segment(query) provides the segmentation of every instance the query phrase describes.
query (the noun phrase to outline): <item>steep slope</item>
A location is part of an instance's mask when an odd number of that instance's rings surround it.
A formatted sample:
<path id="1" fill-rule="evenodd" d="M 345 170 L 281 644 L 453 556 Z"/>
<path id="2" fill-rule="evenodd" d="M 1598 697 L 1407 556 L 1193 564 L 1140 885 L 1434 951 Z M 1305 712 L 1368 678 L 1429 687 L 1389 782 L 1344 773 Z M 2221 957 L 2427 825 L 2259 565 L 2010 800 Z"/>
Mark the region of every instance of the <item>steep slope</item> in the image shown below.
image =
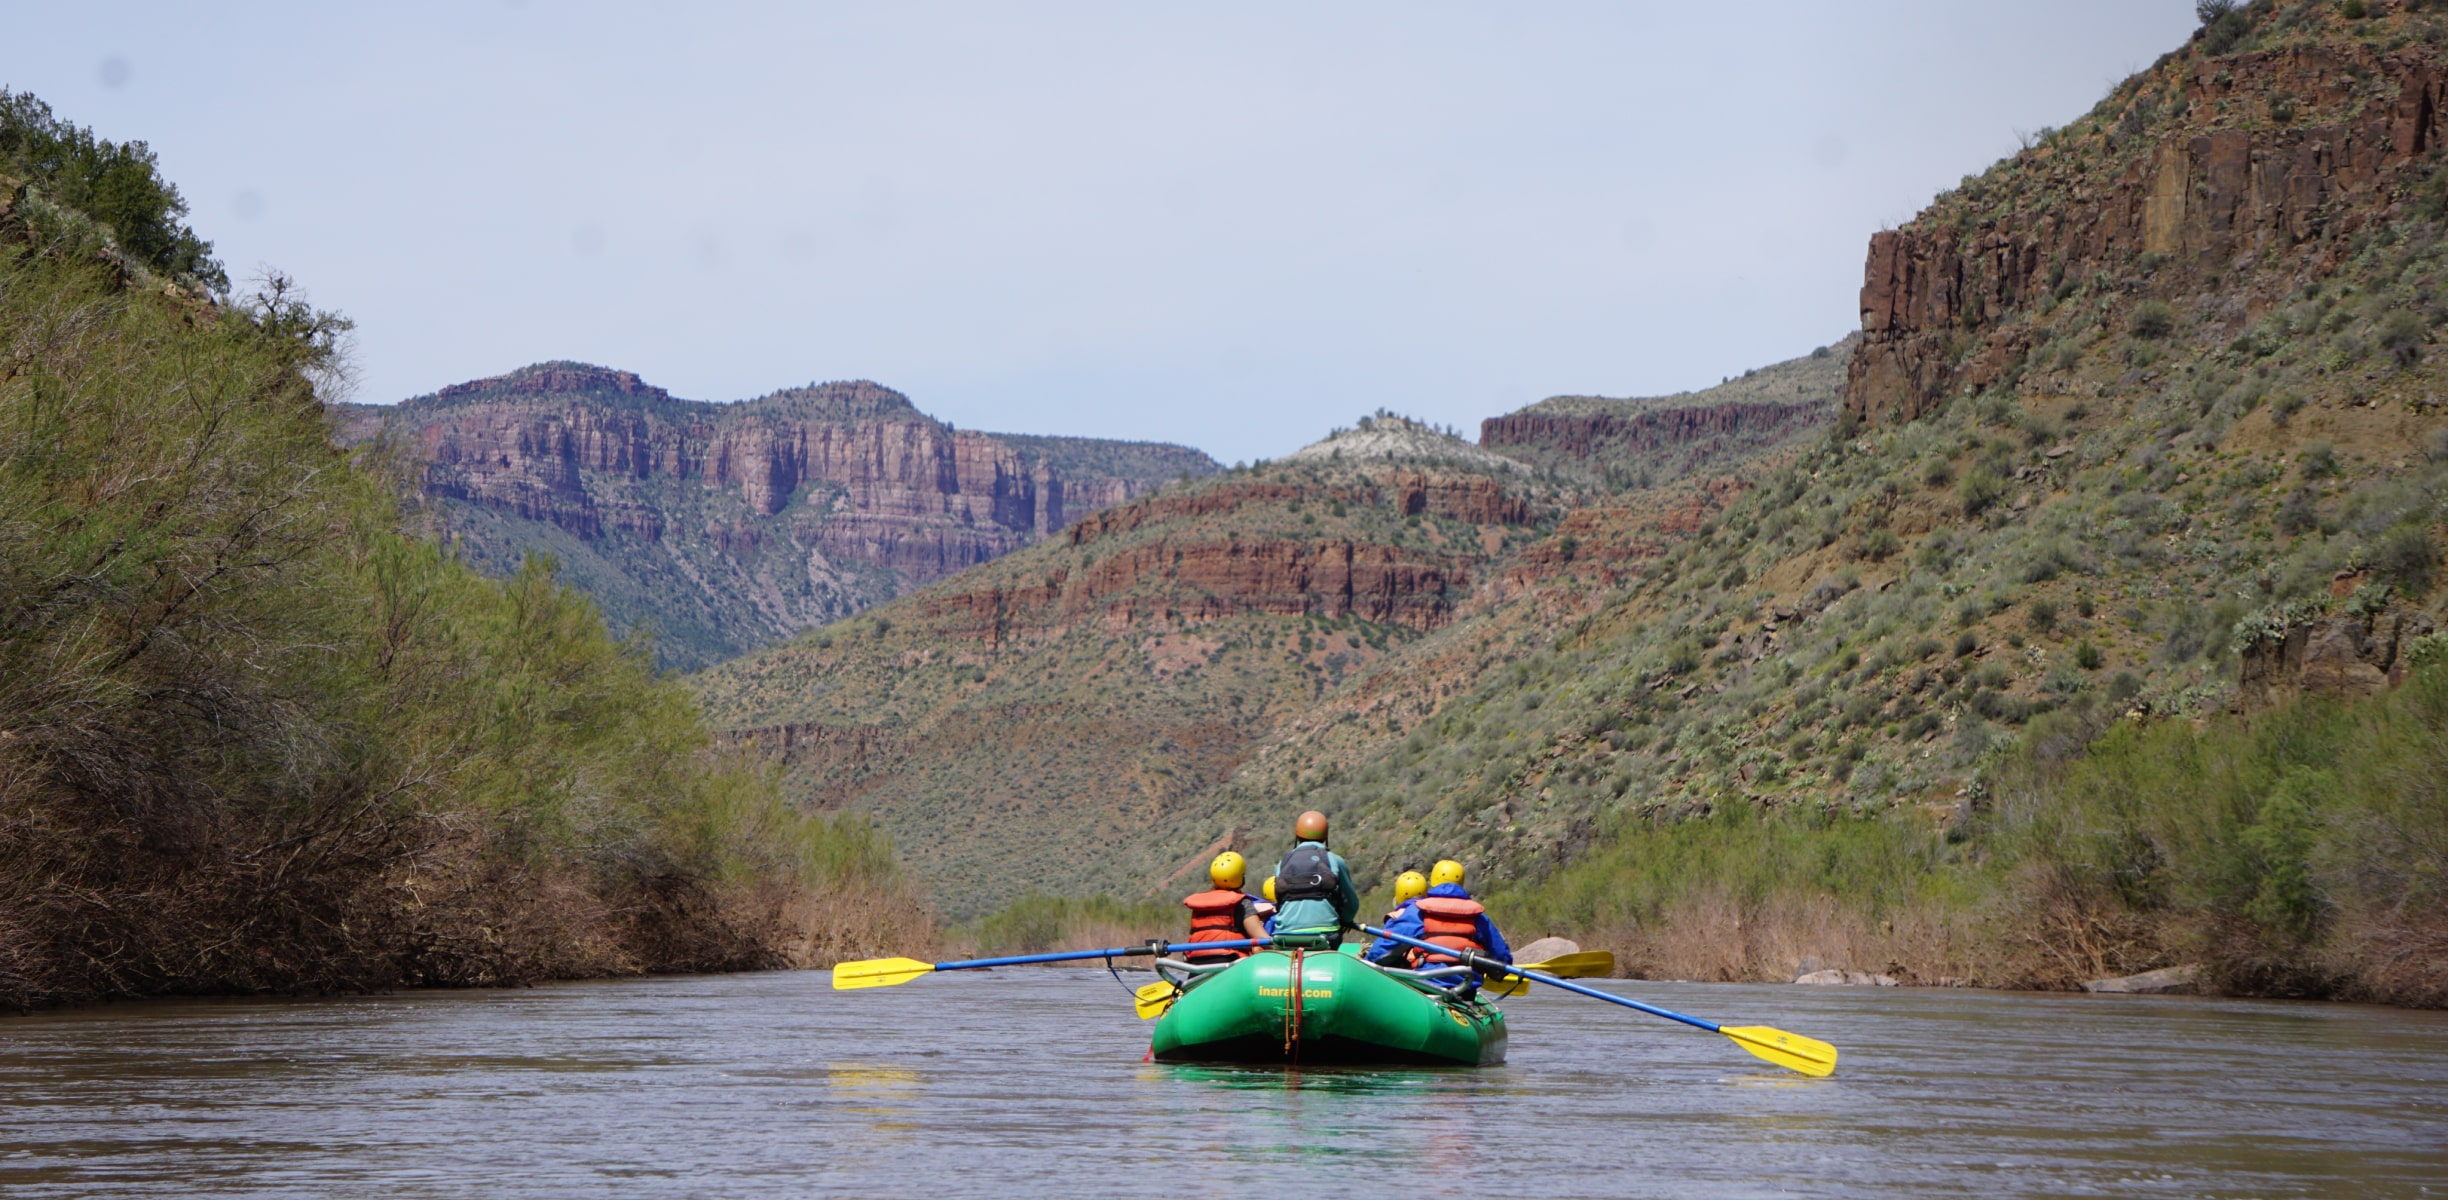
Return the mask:
<path id="1" fill-rule="evenodd" d="M 1665 397 L 1622 399 L 1579 396 L 1554 397 L 1482 423 L 1480 445 L 1529 464 L 1592 479 L 1616 490 L 1649 487 L 1730 468 L 1771 451 L 1807 442 L 1837 419 L 1849 361 L 1860 336 L 1854 335 L 1800 358 L 1752 370 L 1717 387 Z"/>
<path id="2" fill-rule="evenodd" d="M 608 637 L 592 606 L 539 570 L 492 581 L 403 530 L 389 489 L 337 445 L 316 385 L 336 368 L 344 320 L 306 307 L 276 275 L 255 296 L 229 297 L 142 144 L 119 147 L 57 120 L 38 101 L 0 91 L 0 166 L 31 176 L 0 180 L 0 573 L 0 1010 L 119 997 L 513 984 L 538 978 L 810 964 L 924 934 L 926 918 L 863 823 L 815 821 L 790 810 L 754 765 L 717 755 L 686 693 Z M 101 202 L 103 221 L 71 206 L 78 197 Z"/>
<path id="3" fill-rule="evenodd" d="M 1081 516 L 1178 478 L 1204 476 L 1218 469 L 1205 455 L 1178 446 L 961 432 L 920 413 L 900 394 L 868 382 L 817 384 L 730 405 L 679 400 L 631 374 L 577 363 L 547 363 L 449 388 L 387 409 L 356 408 L 344 424 L 362 437 L 388 427 L 424 465 L 423 490 L 438 521 L 469 561 L 497 574 L 511 571 L 534 550 L 554 553 L 566 580 L 595 597 L 617 628 L 653 627 L 665 664 L 699 666 L 831 620 L 1014 550 Z"/>
<path id="4" fill-rule="evenodd" d="M 1563 498 L 1499 459 L 1491 475 L 1455 468 L 1483 451 L 1409 427 L 1411 445 L 1382 455 L 1312 456 L 1177 485 L 1079 520 L 1060 535 L 836 625 L 697 675 L 697 690 L 718 721 L 785 763 L 792 792 L 816 807 L 871 810 L 950 915 L 969 916 L 1033 890 L 1138 892 L 1171 868 L 1182 805 L 1218 785 L 1274 729 L 1424 636 L 1450 625 L 1501 582 L 1492 569 L 1553 524 Z M 1221 827 L 1180 835 L 1202 845 L 1232 831 L 1229 814 Z"/>
<path id="5" fill-rule="evenodd" d="M 2368 694 L 2406 678 L 2434 641 L 2448 472 L 2448 371 L 2430 347 L 2448 308 L 2448 204 L 2440 140 L 2448 17 L 2399 5 L 2264 4 L 2218 13 L 2189 47 L 2118 87 L 2097 109 L 1871 241 L 1842 428 L 1765 477 L 1588 617 L 1534 638 L 1403 735 L 1277 765 L 1291 796 L 1461 848 L 1519 916 L 1617 942 L 1641 968 L 1686 977 L 1787 978 L 1808 960 L 1915 977 L 2043 986 L 2192 960 L 2220 987 L 2437 1003 L 2448 996 L 2448 943 L 2434 867 L 2448 824 L 2435 788 L 2281 778 L 2324 766 L 2277 746 L 2200 766 L 2183 786 L 2222 781 L 2191 810 L 2175 791 L 2133 791 L 2127 763 L 2193 727 L 2094 738 L 2172 714 L 2211 722 L 2204 744 L 2256 745 L 2235 710 L 2295 713 L 2305 690 Z M 2386 794 L 2428 797 L 2413 807 L 2377 808 Z"/>

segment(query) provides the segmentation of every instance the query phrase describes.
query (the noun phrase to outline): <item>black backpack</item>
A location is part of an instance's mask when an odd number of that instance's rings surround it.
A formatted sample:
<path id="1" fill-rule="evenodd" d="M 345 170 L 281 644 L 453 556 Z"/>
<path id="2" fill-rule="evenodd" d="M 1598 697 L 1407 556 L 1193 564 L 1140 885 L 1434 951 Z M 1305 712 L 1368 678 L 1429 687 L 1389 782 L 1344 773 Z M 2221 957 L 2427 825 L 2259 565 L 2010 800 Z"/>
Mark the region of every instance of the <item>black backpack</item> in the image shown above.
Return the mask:
<path id="1" fill-rule="evenodd" d="M 1276 874 L 1276 897 L 1278 904 L 1298 900 L 1334 900 L 1339 890 L 1329 851 L 1319 845 L 1305 844 L 1296 847 L 1280 861 Z"/>

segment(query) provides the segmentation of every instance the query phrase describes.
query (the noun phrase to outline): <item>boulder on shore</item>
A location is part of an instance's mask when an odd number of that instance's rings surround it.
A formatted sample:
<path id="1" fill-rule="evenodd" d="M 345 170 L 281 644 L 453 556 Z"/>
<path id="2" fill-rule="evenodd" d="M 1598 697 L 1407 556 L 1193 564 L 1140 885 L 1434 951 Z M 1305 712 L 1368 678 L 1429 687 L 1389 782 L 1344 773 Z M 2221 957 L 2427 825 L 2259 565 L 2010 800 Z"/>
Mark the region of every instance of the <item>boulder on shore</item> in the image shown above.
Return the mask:
<path id="1" fill-rule="evenodd" d="M 2081 985 L 2085 992 L 2124 994 L 2189 994 L 2195 992 L 2200 969 L 2198 965 L 2190 964 L 2155 970 L 2124 977 L 2088 981 Z"/>
<path id="2" fill-rule="evenodd" d="M 1521 963 L 1537 963 L 1580 952 L 1582 948 L 1576 943 L 1566 938 L 1550 936 L 1538 939 L 1514 950 L 1514 961 Z"/>
<path id="3" fill-rule="evenodd" d="M 1825 969 L 1803 973 L 1792 981 L 1798 985 L 1821 986 L 1867 986 L 1890 987 L 1899 986 L 1899 981 L 1888 975 L 1866 973 L 1836 969 Z"/>

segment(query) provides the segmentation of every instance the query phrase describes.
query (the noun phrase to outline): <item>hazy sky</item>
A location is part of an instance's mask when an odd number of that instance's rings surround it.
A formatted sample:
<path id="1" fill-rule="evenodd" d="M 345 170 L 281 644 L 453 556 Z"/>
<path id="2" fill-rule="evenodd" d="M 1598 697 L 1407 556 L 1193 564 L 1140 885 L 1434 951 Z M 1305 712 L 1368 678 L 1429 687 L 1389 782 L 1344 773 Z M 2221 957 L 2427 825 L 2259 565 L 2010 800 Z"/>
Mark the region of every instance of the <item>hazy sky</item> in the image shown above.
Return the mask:
<path id="1" fill-rule="evenodd" d="M 1229 461 L 1282 454 L 1379 405 L 1461 427 L 1555 393 L 1670 393 L 1807 351 L 1852 329 L 1867 236 L 2014 148 L 2016 132 L 2077 118 L 2116 80 L 2182 43 L 2194 24 L 2191 0 L 1871 0 L 1661 4 L 1191 3 L 588 4 L 49 4 L 10 13 L 0 78 L 108 137 L 149 141 L 236 278 L 276 266 L 358 321 L 359 399 L 386 402 L 541 359 L 574 358 L 630 369 L 686 398 L 736 400 L 805 381 L 872 377 L 962 427 L 1179 440 Z"/>

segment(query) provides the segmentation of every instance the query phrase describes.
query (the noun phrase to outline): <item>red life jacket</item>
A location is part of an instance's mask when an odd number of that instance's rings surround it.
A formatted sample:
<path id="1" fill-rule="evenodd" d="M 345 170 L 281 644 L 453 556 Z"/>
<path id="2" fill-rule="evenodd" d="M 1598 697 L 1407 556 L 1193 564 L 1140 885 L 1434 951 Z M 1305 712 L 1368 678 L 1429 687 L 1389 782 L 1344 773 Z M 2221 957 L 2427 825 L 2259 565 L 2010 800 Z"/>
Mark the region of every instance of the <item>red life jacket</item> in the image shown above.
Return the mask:
<path id="1" fill-rule="evenodd" d="M 1248 898 L 1238 890 L 1214 889 L 1189 896 L 1183 902 L 1192 912 L 1189 941 L 1193 943 L 1244 940 L 1249 936 L 1240 919 L 1241 911 Z M 1251 952 L 1246 948 L 1188 952 L 1184 957 L 1191 961 L 1222 961 L 1239 958 Z"/>
<path id="2" fill-rule="evenodd" d="M 1457 951 L 1487 954 L 1489 948 L 1478 940 L 1478 919 L 1485 910 L 1477 901 L 1450 897 L 1422 896 L 1413 902 L 1419 912 L 1423 927 L 1423 940 Z M 1411 954 L 1415 966 L 1440 966 L 1460 962 L 1457 956 L 1434 954 L 1413 947 Z"/>

